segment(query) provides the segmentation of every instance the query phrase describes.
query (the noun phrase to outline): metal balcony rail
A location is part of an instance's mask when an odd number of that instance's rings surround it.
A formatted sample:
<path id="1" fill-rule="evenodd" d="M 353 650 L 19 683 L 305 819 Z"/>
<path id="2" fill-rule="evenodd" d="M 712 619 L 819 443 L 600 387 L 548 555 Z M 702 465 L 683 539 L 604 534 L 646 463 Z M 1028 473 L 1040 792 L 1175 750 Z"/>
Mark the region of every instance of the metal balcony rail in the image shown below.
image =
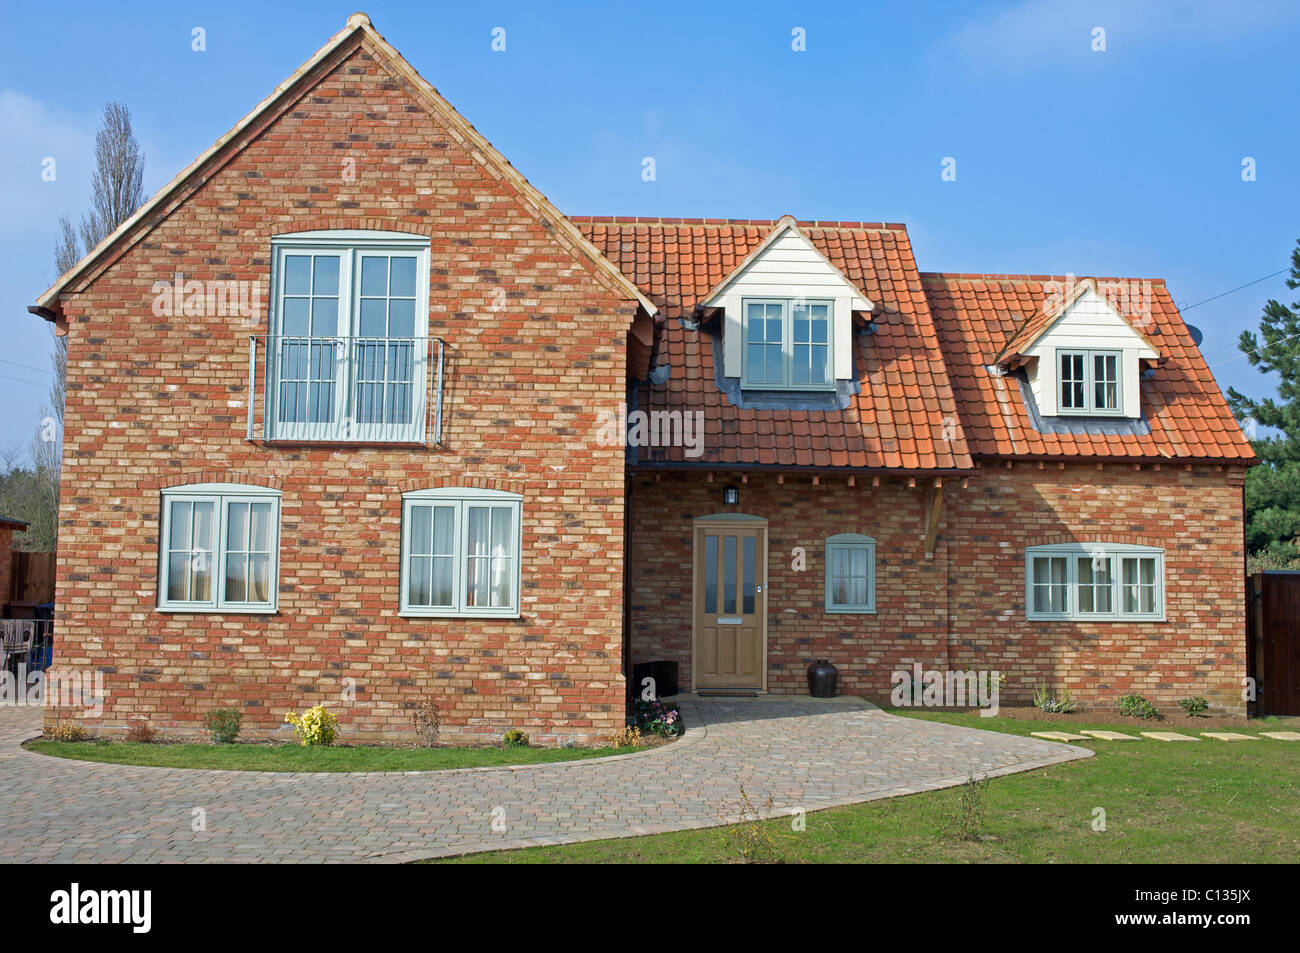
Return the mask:
<path id="1" fill-rule="evenodd" d="M 248 403 L 248 440 L 256 439 L 258 432 L 256 407 L 261 406 L 261 438 L 269 441 L 397 443 L 425 444 L 431 418 L 434 445 L 441 443 L 444 342 L 439 338 L 369 336 L 255 335 L 249 338 Z"/>

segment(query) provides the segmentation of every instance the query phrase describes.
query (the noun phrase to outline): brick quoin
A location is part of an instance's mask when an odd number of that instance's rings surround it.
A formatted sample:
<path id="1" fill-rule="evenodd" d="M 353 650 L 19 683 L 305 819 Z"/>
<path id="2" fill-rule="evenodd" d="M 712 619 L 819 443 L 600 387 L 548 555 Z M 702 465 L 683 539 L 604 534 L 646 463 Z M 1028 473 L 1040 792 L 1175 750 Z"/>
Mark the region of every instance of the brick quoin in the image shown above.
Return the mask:
<path id="1" fill-rule="evenodd" d="M 624 723 L 622 660 L 623 452 L 598 443 L 599 423 L 625 399 L 626 337 L 637 303 L 619 298 L 518 199 L 513 186 L 492 173 L 364 46 L 352 51 L 106 269 L 62 298 L 70 343 L 58 576 L 59 664 L 103 671 L 107 696 L 102 716 L 51 708 L 46 725 L 74 718 L 107 735 L 142 717 L 167 733 L 198 732 L 203 714 L 217 707 L 239 708 L 249 737 L 283 733 L 283 713 L 322 702 L 337 712 L 348 740 L 410 737 L 412 707 L 427 699 L 439 703 L 445 740 L 496 741 L 507 727 L 523 727 L 538 743 L 597 741 Z M 442 446 L 427 448 L 262 446 L 246 441 L 248 335 L 266 333 L 266 315 L 159 318 L 152 311 L 154 281 L 259 281 L 267 303 L 272 235 L 327 227 L 408 231 L 431 238 L 430 335 L 447 341 Z M 402 491 L 456 485 L 509 489 L 524 494 L 522 619 L 404 619 L 397 616 Z M 246 482 L 282 490 L 279 610 L 274 616 L 156 612 L 161 487 L 207 481 Z M 355 160 L 355 179 L 343 178 L 344 159 Z M 355 679 L 355 702 L 340 694 Z"/>

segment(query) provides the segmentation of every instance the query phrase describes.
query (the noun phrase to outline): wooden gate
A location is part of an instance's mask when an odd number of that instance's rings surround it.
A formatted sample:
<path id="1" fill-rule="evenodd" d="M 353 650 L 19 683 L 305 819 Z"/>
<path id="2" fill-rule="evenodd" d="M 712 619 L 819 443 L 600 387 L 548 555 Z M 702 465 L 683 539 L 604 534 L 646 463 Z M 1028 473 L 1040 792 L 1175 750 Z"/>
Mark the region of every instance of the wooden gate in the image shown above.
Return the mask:
<path id="1" fill-rule="evenodd" d="M 1253 574 L 1247 581 L 1247 607 L 1248 637 L 1247 669 L 1257 686 L 1256 713 L 1268 715 L 1300 715 L 1300 571 L 1272 571 Z"/>

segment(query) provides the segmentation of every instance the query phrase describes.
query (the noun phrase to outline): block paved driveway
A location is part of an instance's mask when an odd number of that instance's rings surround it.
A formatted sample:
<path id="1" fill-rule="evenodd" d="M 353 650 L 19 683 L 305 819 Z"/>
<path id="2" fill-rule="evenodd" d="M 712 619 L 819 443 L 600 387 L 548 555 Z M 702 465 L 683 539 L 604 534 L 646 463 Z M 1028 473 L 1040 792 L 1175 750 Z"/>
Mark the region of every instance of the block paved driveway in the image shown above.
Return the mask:
<path id="1" fill-rule="evenodd" d="M 485 850 L 589 840 L 718 825 L 740 812 L 739 785 L 760 808 L 772 794 L 775 811 L 821 808 L 952 786 L 975 774 L 1006 774 L 1090 756 L 1086 748 L 893 716 L 862 702 L 770 696 L 764 699 L 681 699 L 688 730 L 684 738 L 663 748 L 627 756 L 561 764 L 419 773 L 313 774 L 188 770 L 93 764 L 37 755 L 19 745 L 39 732 L 40 711 L 0 706 L 0 862 L 399 861 Z M 206 831 L 191 831 L 196 807 L 206 813 Z"/>

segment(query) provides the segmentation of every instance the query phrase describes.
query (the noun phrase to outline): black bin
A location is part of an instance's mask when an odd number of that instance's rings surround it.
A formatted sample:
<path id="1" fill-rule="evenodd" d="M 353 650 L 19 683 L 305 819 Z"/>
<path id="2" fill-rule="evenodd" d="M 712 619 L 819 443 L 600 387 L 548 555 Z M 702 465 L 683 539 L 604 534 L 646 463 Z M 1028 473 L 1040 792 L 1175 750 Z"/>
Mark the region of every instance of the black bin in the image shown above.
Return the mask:
<path id="1" fill-rule="evenodd" d="M 654 679 L 656 697 L 661 698 L 676 695 L 678 691 L 678 663 L 674 661 L 658 660 L 634 665 L 632 682 L 628 689 L 632 700 L 640 700 L 644 689 L 643 680 L 648 677 Z"/>

